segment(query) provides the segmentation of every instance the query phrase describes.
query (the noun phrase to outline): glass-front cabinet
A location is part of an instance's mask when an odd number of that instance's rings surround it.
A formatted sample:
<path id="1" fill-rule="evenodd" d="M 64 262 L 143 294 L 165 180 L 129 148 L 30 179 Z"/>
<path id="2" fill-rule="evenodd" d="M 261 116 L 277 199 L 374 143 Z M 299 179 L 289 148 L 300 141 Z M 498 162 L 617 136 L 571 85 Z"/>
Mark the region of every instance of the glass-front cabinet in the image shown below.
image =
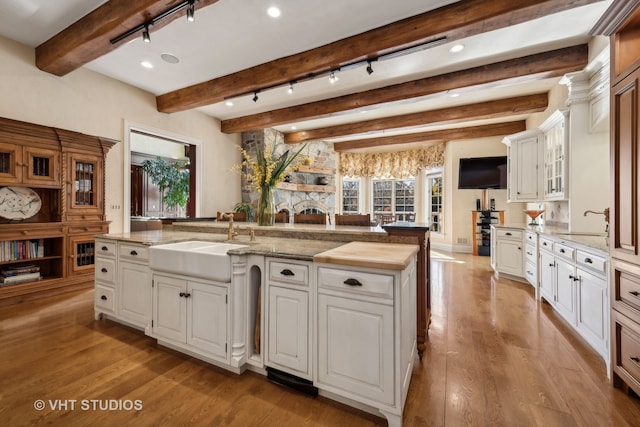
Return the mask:
<path id="1" fill-rule="evenodd" d="M 544 132 L 545 150 L 544 175 L 544 184 L 545 200 L 562 200 L 568 197 L 566 190 L 567 186 L 566 177 L 567 154 L 568 140 L 568 130 L 569 110 L 564 109 L 555 111 L 539 128 Z"/>
<path id="2" fill-rule="evenodd" d="M 98 179 L 103 179 L 102 167 L 102 163 L 100 159 L 94 156 L 75 154 L 69 154 L 69 170 L 72 180 L 67 184 L 71 186 L 68 192 L 69 199 L 68 204 L 68 216 L 80 216 L 84 219 L 93 219 L 100 220 L 102 215 L 103 193 L 102 183 L 98 182 Z"/>
<path id="3" fill-rule="evenodd" d="M 93 268 L 95 264 L 95 238 L 91 235 L 82 235 L 78 236 L 69 236 L 69 270 L 68 274 L 71 275 L 82 273 L 89 271 L 93 272 Z"/>
<path id="4" fill-rule="evenodd" d="M 0 185 L 27 185 L 37 187 L 53 188 L 60 185 L 60 151 L 44 148 L 24 146 L 17 144 L 5 142 L 0 142 Z"/>

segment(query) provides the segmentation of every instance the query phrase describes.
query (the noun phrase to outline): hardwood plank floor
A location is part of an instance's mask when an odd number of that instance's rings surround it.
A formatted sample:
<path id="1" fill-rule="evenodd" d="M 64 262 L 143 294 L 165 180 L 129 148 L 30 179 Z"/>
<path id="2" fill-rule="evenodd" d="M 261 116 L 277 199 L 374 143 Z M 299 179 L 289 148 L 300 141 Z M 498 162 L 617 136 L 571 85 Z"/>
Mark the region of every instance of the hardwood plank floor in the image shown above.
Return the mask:
<path id="1" fill-rule="evenodd" d="M 259 374 L 248 372 L 239 376 L 156 345 L 153 340 L 136 331 L 112 322 L 93 320 L 93 291 L 86 291 L 0 308 L 0 419 L 3 426 L 63 425 L 68 426 L 146 426 L 151 425 L 230 426 L 386 426 L 385 420 L 320 397 L 315 399 L 275 385 Z M 493 277 L 488 258 L 432 251 L 432 321 L 429 332 L 429 344 L 422 361 L 416 364 L 405 410 L 405 426 L 640 426 L 640 400 L 612 387 L 607 380 L 604 361 L 545 304 L 536 301 L 530 285 Z M 82 399 L 108 401 L 141 401 L 142 410 L 106 410 L 82 406 Z M 49 400 L 76 400 L 75 408 L 51 409 Z M 33 409 L 37 398 L 45 401 L 45 410 Z"/>

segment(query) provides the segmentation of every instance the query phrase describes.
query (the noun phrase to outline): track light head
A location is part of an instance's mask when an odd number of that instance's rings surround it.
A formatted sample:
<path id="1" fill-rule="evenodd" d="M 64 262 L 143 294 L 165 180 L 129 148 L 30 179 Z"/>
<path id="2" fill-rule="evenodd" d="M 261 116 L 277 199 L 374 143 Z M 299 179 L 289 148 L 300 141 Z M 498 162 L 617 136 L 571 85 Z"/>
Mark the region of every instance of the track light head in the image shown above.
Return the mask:
<path id="1" fill-rule="evenodd" d="M 145 24 L 142 34 L 142 38 L 144 42 L 148 43 L 151 41 L 149 31 L 149 26 Z"/>
<path id="2" fill-rule="evenodd" d="M 368 66 L 367 64 L 366 70 L 369 75 L 371 75 L 374 71 L 372 67 L 371 61 L 368 61 Z"/>
<path id="3" fill-rule="evenodd" d="M 293 94 L 294 90 L 293 86 L 293 82 L 290 82 L 289 86 L 287 90 L 288 95 L 289 94 Z"/>
<path id="4" fill-rule="evenodd" d="M 190 1 L 187 10 L 186 14 L 188 22 L 194 22 L 195 18 L 195 1 Z"/>
<path id="5" fill-rule="evenodd" d="M 254 93 L 254 97 L 251 99 L 255 102 L 257 102 L 259 98 L 258 95 L 258 91 L 255 91 Z"/>
<path id="6" fill-rule="evenodd" d="M 335 71 L 331 71 L 330 74 L 329 80 L 332 84 L 338 81 L 338 77 L 336 76 Z"/>

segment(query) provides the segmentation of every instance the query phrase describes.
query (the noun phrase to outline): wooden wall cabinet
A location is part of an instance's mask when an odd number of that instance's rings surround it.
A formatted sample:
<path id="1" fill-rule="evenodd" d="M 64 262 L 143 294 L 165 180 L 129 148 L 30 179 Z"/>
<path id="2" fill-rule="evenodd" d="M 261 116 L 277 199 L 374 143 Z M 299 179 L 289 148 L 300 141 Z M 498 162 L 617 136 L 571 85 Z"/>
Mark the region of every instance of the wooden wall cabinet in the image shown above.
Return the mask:
<path id="1" fill-rule="evenodd" d="M 610 253 L 612 258 L 610 279 L 612 368 L 611 372 L 614 385 L 640 394 L 640 313 L 637 296 L 639 291 L 640 275 L 640 201 L 638 194 L 640 179 L 638 172 L 640 109 L 639 89 L 640 75 L 640 0 L 615 0 L 593 29 L 592 34 L 609 36 L 611 51 L 611 110 L 610 137 L 612 201 L 610 215 Z"/>
<path id="2" fill-rule="evenodd" d="M 29 281 L 26 275 L 23 282 L 15 284 L 3 284 L 0 288 L 0 306 L 39 297 L 92 286 L 95 261 L 95 234 L 109 232 L 104 210 L 104 166 L 106 153 L 116 141 L 38 125 L 0 118 L 0 187 L 27 187 L 33 189 L 41 198 L 41 208 L 37 214 L 23 220 L 0 218 L 0 247 L 16 248 L 17 254 L 0 258 L 0 271 L 7 271 L 16 267 L 32 265 L 39 271 L 41 277 Z"/>

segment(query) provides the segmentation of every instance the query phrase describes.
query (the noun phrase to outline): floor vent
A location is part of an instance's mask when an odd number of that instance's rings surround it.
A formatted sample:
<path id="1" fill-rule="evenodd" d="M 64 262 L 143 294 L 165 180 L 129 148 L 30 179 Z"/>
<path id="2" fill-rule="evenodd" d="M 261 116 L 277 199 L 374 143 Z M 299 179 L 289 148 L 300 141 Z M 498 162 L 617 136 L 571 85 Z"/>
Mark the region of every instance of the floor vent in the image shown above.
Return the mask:
<path id="1" fill-rule="evenodd" d="M 273 382 L 293 389 L 300 392 L 314 397 L 318 395 L 318 389 L 314 387 L 312 382 L 278 370 L 267 366 L 267 378 Z"/>

